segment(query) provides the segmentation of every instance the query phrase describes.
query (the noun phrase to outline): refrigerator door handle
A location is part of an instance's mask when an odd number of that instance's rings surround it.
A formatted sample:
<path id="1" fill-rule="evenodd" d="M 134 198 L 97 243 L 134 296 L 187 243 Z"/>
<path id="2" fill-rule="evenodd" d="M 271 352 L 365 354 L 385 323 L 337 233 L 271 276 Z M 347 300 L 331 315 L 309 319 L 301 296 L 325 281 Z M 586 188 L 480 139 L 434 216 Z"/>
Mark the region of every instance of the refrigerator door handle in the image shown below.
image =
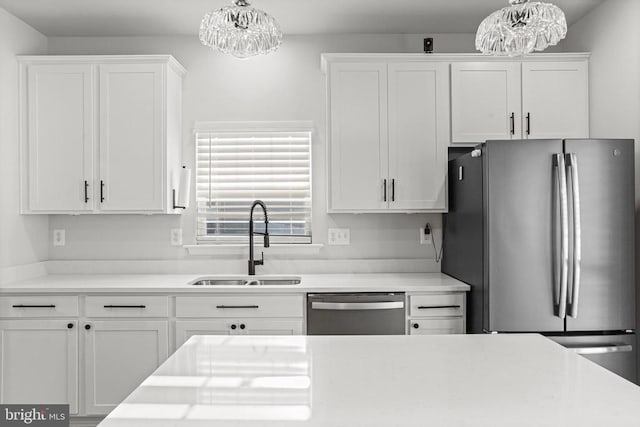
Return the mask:
<path id="1" fill-rule="evenodd" d="M 569 317 L 577 318 L 578 314 L 578 310 L 581 273 L 581 221 L 580 196 L 578 166 L 577 156 L 574 152 L 566 155 L 567 164 L 567 168 L 571 170 L 571 179 L 573 207 L 573 264 L 572 285 L 571 300 L 569 304 Z"/>
<path id="2" fill-rule="evenodd" d="M 609 344 L 611 345 L 595 346 L 578 346 L 574 347 L 570 346 L 566 347 L 571 350 L 572 350 L 578 354 L 584 355 L 607 354 L 612 353 L 629 352 L 633 351 L 632 345 L 628 344 Z"/>
<path id="3" fill-rule="evenodd" d="M 569 228 L 567 185 L 565 158 L 563 153 L 555 154 L 555 164 L 559 187 L 560 207 L 561 248 L 560 253 L 560 274 L 558 310 L 557 316 L 562 319 L 566 318 L 568 278 L 568 263 L 569 253 L 568 249 L 569 237 L 568 226 Z"/>

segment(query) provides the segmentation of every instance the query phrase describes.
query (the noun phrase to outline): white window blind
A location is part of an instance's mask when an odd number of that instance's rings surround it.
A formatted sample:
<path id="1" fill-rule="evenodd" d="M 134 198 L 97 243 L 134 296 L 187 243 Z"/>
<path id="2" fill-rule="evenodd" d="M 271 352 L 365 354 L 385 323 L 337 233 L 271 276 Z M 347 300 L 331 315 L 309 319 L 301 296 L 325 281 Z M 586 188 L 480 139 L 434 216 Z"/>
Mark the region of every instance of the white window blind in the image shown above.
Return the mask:
<path id="1" fill-rule="evenodd" d="M 216 130 L 196 131 L 197 173 L 197 240 L 221 243 L 245 243 L 248 239 L 248 226 L 250 207 L 254 200 L 259 199 L 266 203 L 269 222 L 268 228 L 272 243 L 311 243 L 311 130 L 303 131 L 279 130 L 273 124 L 269 130 L 252 129 L 245 131 Z M 259 206 L 254 211 L 255 231 L 264 232 L 264 217 Z"/>

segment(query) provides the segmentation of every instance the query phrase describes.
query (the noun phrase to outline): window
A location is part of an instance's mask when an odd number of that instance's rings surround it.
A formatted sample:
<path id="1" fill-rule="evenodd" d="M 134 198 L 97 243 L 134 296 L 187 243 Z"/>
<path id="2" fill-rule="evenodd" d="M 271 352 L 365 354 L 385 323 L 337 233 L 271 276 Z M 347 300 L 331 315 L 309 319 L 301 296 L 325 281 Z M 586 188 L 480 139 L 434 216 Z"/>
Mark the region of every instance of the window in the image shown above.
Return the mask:
<path id="1" fill-rule="evenodd" d="M 250 206 L 254 200 L 259 199 L 266 203 L 269 222 L 269 232 L 272 243 L 311 243 L 311 124 L 283 122 L 269 123 L 218 123 L 200 124 L 196 126 L 197 240 L 201 242 L 228 243 L 246 243 L 248 239 L 248 225 Z M 264 216 L 258 206 L 254 211 L 255 231 L 264 232 Z"/>

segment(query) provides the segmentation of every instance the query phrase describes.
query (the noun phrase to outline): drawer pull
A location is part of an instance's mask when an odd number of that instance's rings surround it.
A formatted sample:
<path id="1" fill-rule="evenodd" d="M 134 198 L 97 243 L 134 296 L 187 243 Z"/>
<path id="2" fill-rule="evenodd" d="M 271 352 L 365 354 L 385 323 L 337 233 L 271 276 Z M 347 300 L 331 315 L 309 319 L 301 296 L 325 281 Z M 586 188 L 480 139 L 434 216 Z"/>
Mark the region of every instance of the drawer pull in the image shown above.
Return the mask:
<path id="1" fill-rule="evenodd" d="M 104 305 L 104 308 L 138 308 L 145 309 L 146 307 L 146 305 Z"/>
<path id="2" fill-rule="evenodd" d="M 11 307 L 16 308 L 54 308 L 57 306 L 55 305 L 29 305 L 17 304 L 19 305 L 14 305 Z"/>
<path id="3" fill-rule="evenodd" d="M 216 308 L 219 309 L 258 309 L 260 305 L 217 305 Z"/>
<path id="4" fill-rule="evenodd" d="M 418 306 L 417 308 L 422 310 L 423 309 L 458 309 L 462 307 L 459 305 L 442 305 L 440 306 Z"/>

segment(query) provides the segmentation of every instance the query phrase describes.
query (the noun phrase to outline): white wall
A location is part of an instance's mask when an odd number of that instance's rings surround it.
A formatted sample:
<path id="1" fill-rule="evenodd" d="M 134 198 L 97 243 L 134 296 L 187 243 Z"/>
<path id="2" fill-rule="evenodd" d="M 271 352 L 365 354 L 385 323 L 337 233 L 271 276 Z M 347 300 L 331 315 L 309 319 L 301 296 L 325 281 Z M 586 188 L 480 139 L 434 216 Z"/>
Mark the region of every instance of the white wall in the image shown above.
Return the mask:
<path id="1" fill-rule="evenodd" d="M 571 27 L 564 45 L 564 50 L 591 51 L 592 55 L 590 66 L 590 123 L 591 137 L 604 137 L 635 138 L 636 145 L 636 260 L 640 259 L 639 243 L 640 235 L 640 152 L 638 148 L 640 143 L 640 26 L 637 21 L 640 16 L 640 0 L 608 0 Z M 638 283 L 640 276 L 640 262 L 636 261 L 636 278 Z M 640 291 L 637 291 L 637 307 L 640 307 Z M 636 330 L 640 330 L 640 319 Z M 640 364 L 640 351 L 638 354 Z"/>
<path id="2" fill-rule="evenodd" d="M 18 68 L 15 55 L 24 54 L 38 54 L 47 52 L 47 38 L 0 7 L 0 269 L 46 260 L 48 255 L 48 218 L 44 216 L 20 216 L 19 211 L 19 130 L 18 99 Z"/>
<path id="3" fill-rule="evenodd" d="M 105 54 L 168 53 L 173 55 L 189 70 L 184 82 L 184 130 L 183 160 L 189 166 L 193 166 L 194 148 L 191 132 L 196 121 L 271 120 L 313 120 L 317 129 L 313 150 L 313 192 L 314 196 L 313 221 L 314 242 L 326 242 L 327 227 L 351 228 L 351 245 L 344 247 L 325 247 L 317 257 L 322 258 L 374 259 L 387 258 L 433 258 L 433 247 L 419 245 L 418 228 L 429 221 L 439 230 L 442 216 L 393 214 L 381 215 L 327 215 L 325 199 L 325 83 L 320 68 L 320 53 L 325 52 L 421 52 L 423 35 L 348 35 L 288 36 L 279 51 L 267 56 L 242 60 L 212 52 L 200 44 L 195 35 L 190 37 L 81 38 L 75 37 L 49 38 L 49 54 Z M 185 243 L 194 243 L 195 222 L 193 207 L 180 217 L 158 216 L 51 216 L 49 227 L 66 229 L 66 247 L 50 247 L 50 259 L 173 259 L 186 257 L 185 249 L 169 246 L 170 228 L 183 227 Z M 473 52 L 474 34 L 443 34 L 435 36 L 435 51 L 440 52 Z"/>

